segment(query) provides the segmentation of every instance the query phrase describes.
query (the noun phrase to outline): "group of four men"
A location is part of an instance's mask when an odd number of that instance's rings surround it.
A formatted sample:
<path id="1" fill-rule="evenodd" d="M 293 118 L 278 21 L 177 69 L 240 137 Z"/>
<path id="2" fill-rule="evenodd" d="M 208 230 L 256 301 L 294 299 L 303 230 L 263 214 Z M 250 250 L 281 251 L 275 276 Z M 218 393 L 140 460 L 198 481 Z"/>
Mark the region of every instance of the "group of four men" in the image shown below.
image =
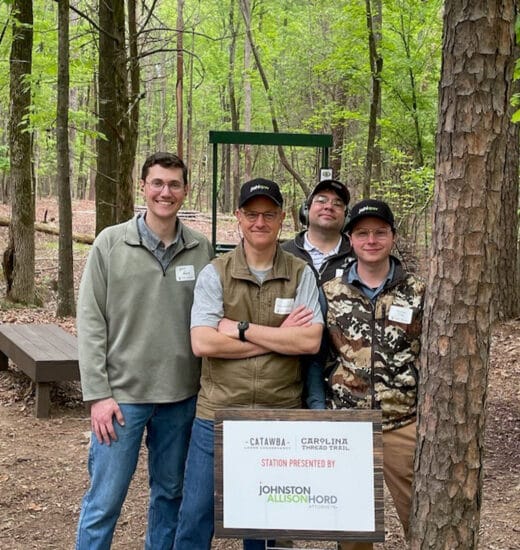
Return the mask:
<path id="1" fill-rule="evenodd" d="M 211 245 L 204 236 L 183 224 L 177 215 L 189 190 L 185 164 L 174 153 L 156 153 L 144 161 L 140 180 L 147 211 L 122 224 L 105 229 L 97 237 L 87 261 L 80 288 L 77 319 L 81 380 L 84 400 L 90 403 L 92 434 L 88 463 L 90 484 L 81 504 L 76 550 L 109 549 L 117 521 L 132 478 L 145 432 L 148 455 L 150 498 L 145 546 L 149 550 L 209 550 L 213 534 L 214 411 L 223 408 L 301 408 L 304 397 L 309 408 L 371 408 L 383 409 L 384 476 L 406 532 L 408 527 L 413 467 L 419 346 L 424 285 L 414 276 L 406 273 L 391 251 L 395 238 L 395 222 L 388 205 L 378 200 L 365 200 L 355 205 L 347 218 L 350 195 L 343 184 L 332 179 L 318 183 L 300 212 L 307 229 L 281 246 L 278 241 L 284 219 L 283 198 L 277 183 L 259 177 L 242 185 L 236 213 L 241 241 L 233 251 L 214 259 Z M 245 550 L 265 549 L 265 541 L 245 539 Z M 341 543 L 342 550 L 371 548 L 365 543 Z"/>

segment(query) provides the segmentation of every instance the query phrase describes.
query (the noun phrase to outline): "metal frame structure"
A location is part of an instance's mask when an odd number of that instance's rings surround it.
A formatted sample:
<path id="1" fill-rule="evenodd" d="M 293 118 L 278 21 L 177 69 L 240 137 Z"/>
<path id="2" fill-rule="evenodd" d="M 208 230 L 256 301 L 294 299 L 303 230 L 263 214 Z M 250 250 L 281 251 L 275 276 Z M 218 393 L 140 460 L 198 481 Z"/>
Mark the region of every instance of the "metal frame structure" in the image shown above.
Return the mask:
<path id="1" fill-rule="evenodd" d="M 212 243 L 215 253 L 221 253 L 231 249 L 236 245 L 217 244 L 217 204 L 218 182 L 218 144 L 240 144 L 274 146 L 287 146 L 310 147 L 321 148 L 322 152 L 322 168 L 328 167 L 329 157 L 329 150 L 333 145 L 332 135 L 328 134 L 299 134 L 264 132 L 222 131 L 209 131 L 209 143 L 213 144 L 213 171 L 212 194 Z"/>

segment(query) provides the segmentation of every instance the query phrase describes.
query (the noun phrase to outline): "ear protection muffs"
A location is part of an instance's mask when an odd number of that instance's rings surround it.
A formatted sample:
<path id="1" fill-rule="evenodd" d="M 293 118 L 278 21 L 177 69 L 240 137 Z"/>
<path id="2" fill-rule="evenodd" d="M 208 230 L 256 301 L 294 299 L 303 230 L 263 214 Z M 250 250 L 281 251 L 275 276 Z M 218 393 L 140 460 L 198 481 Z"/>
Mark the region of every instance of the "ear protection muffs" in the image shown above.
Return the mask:
<path id="1" fill-rule="evenodd" d="M 309 210 L 310 204 L 312 200 L 312 196 L 311 196 L 304 202 L 303 202 L 299 209 L 299 220 L 303 227 L 308 227 L 309 223 Z M 347 205 L 345 211 L 344 223 L 340 231 L 342 233 L 344 233 L 349 220 L 349 210 Z"/>

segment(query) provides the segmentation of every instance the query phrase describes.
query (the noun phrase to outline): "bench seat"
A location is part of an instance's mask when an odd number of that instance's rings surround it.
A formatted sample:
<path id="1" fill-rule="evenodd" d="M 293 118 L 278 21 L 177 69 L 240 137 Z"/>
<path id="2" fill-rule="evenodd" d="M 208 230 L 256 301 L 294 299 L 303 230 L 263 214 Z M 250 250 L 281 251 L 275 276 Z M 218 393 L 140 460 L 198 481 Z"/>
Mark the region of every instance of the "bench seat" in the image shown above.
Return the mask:
<path id="1" fill-rule="evenodd" d="M 8 358 L 36 384 L 36 402 L 35 413 L 38 418 L 45 418 L 49 417 L 50 401 L 50 382 L 79 380 L 80 376 L 79 372 L 77 342 L 76 337 L 54 324 L 0 324 L 0 371 L 8 368 Z"/>

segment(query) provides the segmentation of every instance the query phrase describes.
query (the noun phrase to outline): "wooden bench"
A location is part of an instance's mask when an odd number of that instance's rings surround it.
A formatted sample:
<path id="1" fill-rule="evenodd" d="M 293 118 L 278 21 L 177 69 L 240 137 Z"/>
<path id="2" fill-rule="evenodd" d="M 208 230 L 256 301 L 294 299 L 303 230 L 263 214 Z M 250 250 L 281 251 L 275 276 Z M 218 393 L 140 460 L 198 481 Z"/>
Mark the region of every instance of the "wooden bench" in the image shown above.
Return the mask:
<path id="1" fill-rule="evenodd" d="M 50 382 L 79 380 L 79 373 L 77 343 L 76 337 L 67 332 L 57 325 L 53 324 L 0 324 L 0 370 L 7 370 L 9 358 L 23 372 L 31 378 L 36 384 L 36 402 L 35 413 L 37 418 L 48 418 L 50 406 Z"/>

